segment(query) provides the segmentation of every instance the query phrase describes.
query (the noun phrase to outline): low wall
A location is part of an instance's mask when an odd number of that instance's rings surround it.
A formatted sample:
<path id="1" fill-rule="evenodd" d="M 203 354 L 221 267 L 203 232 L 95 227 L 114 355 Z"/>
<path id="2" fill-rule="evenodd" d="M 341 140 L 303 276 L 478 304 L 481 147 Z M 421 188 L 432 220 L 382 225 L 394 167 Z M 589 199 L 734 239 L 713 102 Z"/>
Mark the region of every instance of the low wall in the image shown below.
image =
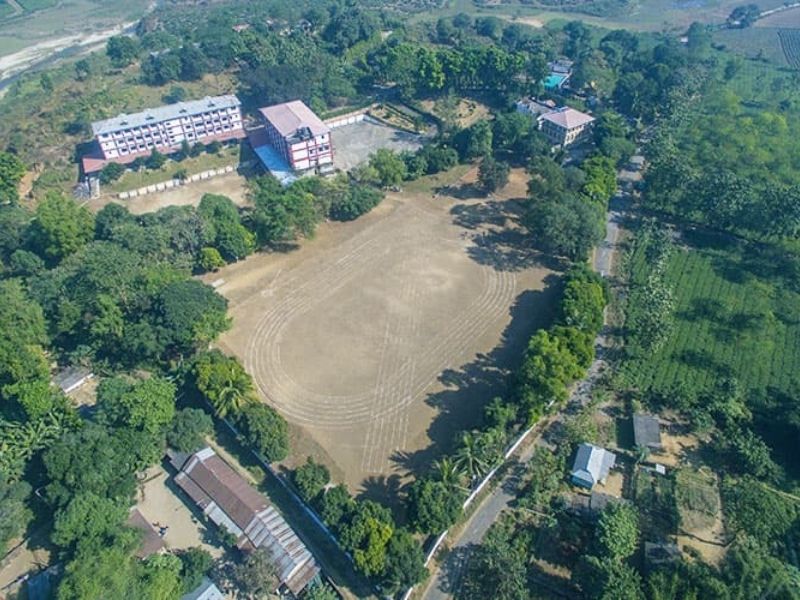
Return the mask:
<path id="1" fill-rule="evenodd" d="M 188 176 L 184 179 L 173 179 L 132 190 L 118 193 L 117 198 L 124 200 L 153 193 L 163 192 L 175 188 L 191 183 L 235 172 L 237 168 L 234 164 L 216 169 L 212 169 Z"/>
<path id="2" fill-rule="evenodd" d="M 325 124 L 331 129 L 353 124 L 363 121 L 368 111 L 374 108 L 375 104 L 374 104 L 354 111 L 325 120 Z"/>

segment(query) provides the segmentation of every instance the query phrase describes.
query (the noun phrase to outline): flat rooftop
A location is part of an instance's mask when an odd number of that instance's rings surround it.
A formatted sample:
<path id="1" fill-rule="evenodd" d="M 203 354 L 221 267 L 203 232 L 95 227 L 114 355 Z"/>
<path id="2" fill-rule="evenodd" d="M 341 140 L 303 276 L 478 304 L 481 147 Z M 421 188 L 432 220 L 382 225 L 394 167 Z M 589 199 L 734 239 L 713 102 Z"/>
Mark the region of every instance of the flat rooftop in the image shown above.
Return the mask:
<path id="1" fill-rule="evenodd" d="M 236 95 L 224 95 L 220 96 L 206 97 L 202 99 L 177 103 L 149 109 L 133 114 L 121 114 L 112 118 L 91 123 L 94 136 L 111 133 L 131 128 L 178 118 L 197 115 L 212 110 L 239 107 L 241 103 Z"/>
<path id="2" fill-rule="evenodd" d="M 297 131 L 307 128 L 314 136 L 329 133 L 330 129 L 313 111 L 300 100 L 261 108 L 259 112 L 285 137 L 294 136 Z"/>

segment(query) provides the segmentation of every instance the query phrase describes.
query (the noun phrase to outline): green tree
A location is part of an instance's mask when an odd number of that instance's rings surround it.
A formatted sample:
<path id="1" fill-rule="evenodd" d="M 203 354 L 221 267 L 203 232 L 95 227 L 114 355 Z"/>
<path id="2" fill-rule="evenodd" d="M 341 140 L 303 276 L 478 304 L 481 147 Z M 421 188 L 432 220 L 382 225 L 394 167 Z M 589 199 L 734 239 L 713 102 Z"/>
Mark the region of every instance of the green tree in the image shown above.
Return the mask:
<path id="1" fill-rule="evenodd" d="M 724 479 L 722 489 L 723 505 L 727 523 L 735 531 L 745 533 L 755 539 L 766 548 L 782 545 L 785 536 L 800 516 L 800 507 L 797 502 L 772 489 L 749 475 L 738 480 L 728 477 Z"/>
<path id="2" fill-rule="evenodd" d="M 0 204 L 16 204 L 19 199 L 19 184 L 26 171 L 24 163 L 14 154 L 7 152 L 0 152 Z"/>
<path id="3" fill-rule="evenodd" d="M 366 213 L 379 204 L 383 198 L 383 194 L 378 190 L 366 185 L 349 184 L 344 192 L 336 196 L 331 203 L 329 216 L 334 220 L 343 221 L 353 220 Z"/>
<path id="4" fill-rule="evenodd" d="M 319 502 L 320 514 L 327 525 L 337 530 L 356 510 L 356 503 L 343 483 L 329 489 L 324 493 Z"/>
<path id="5" fill-rule="evenodd" d="M 90 78 L 92 74 L 92 65 L 88 59 L 81 59 L 75 63 L 75 76 L 78 81 L 84 81 Z"/>
<path id="6" fill-rule="evenodd" d="M 56 596 L 57 600 L 104 600 L 110 598 L 137 597 L 145 598 L 143 586 L 143 564 L 132 555 L 138 544 L 138 536 L 132 531 L 128 531 L 126 535 L 117 536 L 111 544 L 101 546 L 93 545 L 78 549 L 73 558 L 65 565 L 63 578 L 59 584 Z"/>
<path id="7" fill-rule="evenodd" d="M 249 403 L 242 408 L 237 417 L 237 424 L 247 442 L 269 462 L 282 461 L 288 454 L 289 449 L 288 428 L 286 421 L 279 413 L 267 405 L 259 403 Z"/>
<path id="8" fill-rule="evenodd" d="M 425 557 L 421 546 L 413 536 L 405 529 L 397 528 L 392 534 L 387 546 L 384 570 L 381 576 L 381 585 L 383 590 L 390 594 L 395 594 L 423 581 L 428 573 L 424 563 Z"/>
<path id="9" fill-rule="evenodd" d="M 377 171 L 379 182 L 384 187 L 389 187 L 398 186 L 405 178 L 407 174 L 406 165 L 402 158 L 392 150 L 381 148 L 372 155 L 369 160 L 369 165 Z"/>
<path id="10" fill-rule="evenodd" d="M 167 284 L 159 295 L 155 312 L 157 321 L 164 329 L 164 341 L 168 347 L 181 354 L 188 354 L 211 343 L 222 332 L 230 328 L 230 320 L 227 316 L 227 300 L 215 292 L 212 287 L 195 280 L 184 280 Z"/>
<path id="11" fill-rule="evenodd" d="M 198 547 L 191 547 L 176 553 L 181 563 L 181 569 L 180 574 L 184 591 L 189 592 L 194 590 L 201 584 L 203 576 L 210 570 L 214 562 L 213 558 L 208 551 Z"/>
<path id="12" fill-rule="evenodd" d="M 577 359 L 569 349 L 564 339 L 545 330 L 539 330 L 530 340 L 523 359 L 523 363 L 518 373 L 519 392 L 524 405 L 535 413 L 540 413 L 553 403 L 560 404 L 567 399 L 567 385 L 582 375 L 583 371 Z"/>
<path id="13" fill-rule="evenodd" d="M 110 184 L 119 179 L 125 173 L 125 166 L 118 163 L 111 162 L 106 164 L 100 172 L 99 179 L 100 183 L 106 185 Z"/>
<path id="14" fill-rule="evenodd" d="M 34 515 L 28 506 L 28 500 L 32 491 L 30 485 L 25 481 L 15 482 L 6 479 L 5 475 L 0 475 L 0 549 L 5 551 L 10 541 L 21 536 Z"/>
<path id="15" fill-rule="evenodd" d="M 235 415 L 241 412 L 245 406 L 256 401 L 252 378 L 235 358 L 226 356 L 217 349 L 203 354 L 197 359 L 193 370 L 195 377 L 195 384 L 202 395 L 213 407 L 218 416 L 224 418 L 229 415 Z"/>
<path id="16" fill-rule="evenodd" d="M 227 264 L 217 249 L 212 247 L 203 247 L 201 251 L 199 262 L 200 267 L 205 271 L 210 272 L 216 271 Z"/>
<path id="17" fill-rule="evenodd" d="M 46 487 L 47 498 L 56 508 L 66 506 L 77 492 L 92 493 L 101 498 L 117 499 L 121 502 L 128 502 L 135 490 L 134 463 L 132 459 L 132 448 L 128 445 L 130 440 L 121 435 L 112 435 L 103 426 L 87 423 L 77 431 L 67 433 L 43 453 L 42 460 L 50 483 Z"/>
<path id="18" fill-rule="evenodd" d="M 599 555 L 611 560 L 620 562 L 630 557 L 637 549 L 639 538 L 639 532 L 638 515 L 635 508 L 626 503 L 611 503 L 601 513 L 596 532 L 596 538 L 600 550 Z"/>
<path id="19" fill-rule="evenodd" d="M 147 169 L 154 170 L 158 170 L 162 168 L 166 163 L 168 159 L 165 155 L 159 152 L 155 149 L 153 149 L 148 157 L 145 161 L 145 165 Z"/>
<path id="20" fill-rule="evenodd" d="M 460 515 L 463 501 L 463 496 L 459 491 L 441 482 L 423 478 L 415 481 L 409 490 L 407 504 L 410 524 L 415 530 L 427 534 L 438 534 L 452 526 Z"/>
<path id="21" fill-rule="evenodd" d="M 599 332 L 603 324 L 606 294 L 602 281 L 597 274 L 593 273 L 587 267 L 575 266 L 567 273 L 565 286 L 560 305 L 560 311 L 559 320 L 566 325 L 593 333 Z"/>
<path id="22" fill-rule="evenodd" d="M 233 569 L 233 580 L 239 595 L 243 598 L 249 600 L 260 600 L 275 592 L 280 584 L 271 558 L 266 548 L 259 548 L 247 554 L 243 562 L 236 564 Z"/>
<path id="23" fill-rule="evenodd" d="M 99 496 L 91 492 L 78 492 L 65 507 L 57 511 L 54 518 L 54 525 L 51 537 L 53 542 L 64 549 L 74 549 L 78 544 L 83 548 L 92 547 L 99 550 L 117 535 L 128 515 L 128 507 L 115 500 Z"/>
<path id="24" fill-rule="evenodd" d="M 391 515 L 388 509 L 372 501 L 367 500 L 359 503 L 355 514 L 350 522 L 342 528 L 340 538 L 343 545 L 352 555 L 357 569 L 363 574 L 369 577 L 381 575 L 385 569 L 387 545 L 392 535 L 394 529 Z"/>
<path id="25" fill-rule="evenodd" d="M 566 257 L 574 261 L 585 260 L 590 250 L 603 239 L 604 232 L 603 219 L 603 209 L 571 195 L 554 199 L 531 199 L 528 211 L 524 218 L 524 223 L 534 238 L 534 243 L 547 252 Z"/>
<path id="26" fill-rule="evenodd" d="M 92 214 L 84 207 L 58 193 L 50 192 L 36 208 L 35 217 L 29 228 L 28 234 L 32 248 L 45 259 L 54 262 L 59 262 L 67 256 L 74 253 L 92 239 L 94 231 L 94 220 Z"/>
<path id="27" fill-rule="evenodd" d="M 484 453 L 481 447 L 478 435 L 473 432 L 463 432 L 461 436 L 460 443 L 455 455 L 455 465 L 473 481 L 479 477 L 488 469 L 488 465 L 485 459 Z"/>
<path id="28" fill-rule="evenodd" d="M 115 67 L 126 67 L 135 61 L 138 57 L 140 47 L 137 40 L 128 36 L 119 35 L 109 38 L 106 48 L 106 53 Z"/>
<path id="29" fill-rule="evenodd" d="M 475 549 L 468 563 L 463 583 L 456 597 L 460 600 L 477 600 L 487 598 L 499 600 L 525 600 L 529 597 L 526 582 L 526 557 L 523 551 L 512 539 L 510 529 L 507 523 L 501 522 L 491 527 L 482 544 Z"/>
<path id="30" fill-rule="evenodd" d="M 132 381 L 123 377 L 102 381 L 98 388 L 98 407 L 101 415 L 107 422 L 137 429 L 153 434 L 163 432 L 172 421 L 175 415 L 175 400 L 176 386 L 166 379 L 154 376 L 141 381 Z"/>
<path id="31" fill-rule="evenodd" d="M 177 411 L 166 438 L 169 445 L 183 452 L 191 453 L 204 446 L 206 436 L 210 435 L 213 429 L 213 421 L 210 415 L 201 409 L 191 408 L 186 408 Z"/>
<path id="32" fill-rule="evenodd" d="M 330 472 L 326 466 L 316 462 L 310 457 L 308 457 L 305 464 L 297 468 L 292 474 L 292 479 L 300 494 L 303 499 L 310 501 L 319 495 L 330 481 Z"/>
<path id="33" fill-rule="evenodd" d="M 227 260 L 238 260 L 247 256 L 255 250 L 255 239 L 252 233 L 242 225 L 238 207 L 226 196 L 212 194 L 204 194 L 197 211 L 208 225 L 210 230 L 210 237 L 214 240 L 213 244 Z"/>
<path id="34" fill-rule="evenodd" d="M 304 600 L 338 600 L 339 596 L 331 587 L 324 583 L 317 583 L 308 588 L 304 596 Z"/>
<path id="35" fill-rule="evenodd" d="M 495 160 L 492 156 L 485 156 L 480 164 L 478 171 L 478 180 L 481 186 L 486 193 L 492 193 L 504 187 L 508 182 L 510 168 L 508 164 L 504 162 Z"/>
<path id="36" fill-rule="evenodd" d="M 466 160 L 471 160 L 491 154 L 493 138 L 491 125 L 488 121 L 480 120 L 465 131 L 465 139 L 463 143 L 462 157 Z"/>
<path id="37" fill-rule="evenodd" d="M 0 399 L 8 393 L 7 386 L 24 382 L 49 381 L 49 365 L 43 347 L 48 341 L 44 316 L 41 307 L 29 297 L 19 281 L 7 280 L 0 282 Z"/>
<path id="38" fill-rule="evenodd" d="M 298 189 L 283 190 L 274 178 L 264 177 L 250 181 L 249 198 L 255 207 L 252 216 L 252 225 L 259 244 L 263 246 L 288 242 L 300 236 L 310 237 L 314 232 L 315 226 L 319 217 L 315 208 L 313 195 Z"/>

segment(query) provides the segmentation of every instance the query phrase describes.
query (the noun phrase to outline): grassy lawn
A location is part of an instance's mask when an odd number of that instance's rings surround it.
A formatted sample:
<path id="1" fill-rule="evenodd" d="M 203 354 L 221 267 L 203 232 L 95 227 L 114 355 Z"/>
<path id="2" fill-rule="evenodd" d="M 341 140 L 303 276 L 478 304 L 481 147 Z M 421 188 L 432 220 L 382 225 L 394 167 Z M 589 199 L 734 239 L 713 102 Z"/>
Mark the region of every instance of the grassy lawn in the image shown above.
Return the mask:
<path id="1" fill-rule="evenodd" d="M 145 186 L 163 182 L 174 178 L 177 172 L 184 170 L 189 176 L 204 171 L 232 165 L 238 165 L 240 158 L 240 145 L 221 148 L 220 153 L 214 154 L 205 153 L 197 157 L 191 157 L 181 161 L 168 160 L 166 164 L 160 169 L 154 170 L 145 169 L 137 172 L 127 170 L 122 177 L 111 185 L 103 186 L 104 191 L 110 193 L 116 193 L 133 190 Z"/>
<path id="2" fill-rule="evenodd" d="M 625 363 L 625 373 L 640 390 L 666 391 L 676 384 L 685 384 L 696 390 L 709 389 L 722 378 L 735 376 L 745 390 L 791 390 L 800 369 L 800 262 L 796 257 L 774 248 L 734 241 L 716 236 L 685 233 L 687 247 L 676 250 L 670 259 L 667 276 L 676 297 L 674 328 L 666 343 L 651 356 Z M 646 277 L 650 268 L 642 256 L 633 255 L 633 278 Z"/>
<path id="3" fill-rule="evenodd" d="M 444 186 L 453 185 L 471 169 L 473 165 L 467 164 L 459 164 L 449 170 L 433 175 L 426 176 L 414 181 L 404 182 L 403 187 L 407 192 L 418 193 L 435 193 L 434 189 Z"/>

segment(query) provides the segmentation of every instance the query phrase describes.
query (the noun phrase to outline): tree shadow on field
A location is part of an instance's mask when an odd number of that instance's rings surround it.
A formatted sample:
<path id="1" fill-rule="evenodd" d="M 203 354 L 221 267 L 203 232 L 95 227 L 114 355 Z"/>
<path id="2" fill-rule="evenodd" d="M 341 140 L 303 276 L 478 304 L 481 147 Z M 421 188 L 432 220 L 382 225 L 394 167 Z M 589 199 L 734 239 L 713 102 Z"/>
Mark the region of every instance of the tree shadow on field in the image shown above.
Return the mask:
<path id="1" fill-rule="evenodd" d="M 389 476 L 381 475 L 375 475 L 365 478 L 361 484 L 362 488 L 357 495 L 358 500 L 372 500 L 390 508 L 396 521 L 402 523 L 405 519 L 400 502 L 401 492 L 401 479 L 399 475 L 394 474 Z"/>
<path id="2" fill-rule="evenodd" d="M 483 409 L 494 397 L 508 395 L 511 375 L 518 365 L 530 337 L 539 328 L 547 325 L 553 320 L 555 300 L 560 292 L 561 278 L 554 274 L 545 277 L 543 290 L 527 290 L 518 295 L 510 309 L 511 321 L 503 332 L 500 343 L 489 353 L 479 354 L 472 361 L 457 368 L 446 369 L 437 379 L 444 389 L 429 395 L 424 402 L 435 409 L 437 413 L 427 430 L 429 446 L 413 452 L 397 452 L 391 458 L 392 462 L 416 474 L 425 473 L 435 459 L 454 450 L 459 432 L 479 427 L 483 418 Z"/>
<path id="3" fill-rule="evenodd" d="M 556 258 L 546 256 L 534 248 L 530 237 L 521 223 L 524 207 L 521 201 L 515 200 L 504 201 L 489 199 L 483 202 L 470 204 L 458 204 L 452 207 L 450 212 L 455 224 L 468 230 L 472 243 L 467 250 L 469 257 L 479 264 L 492 267 L 497 270 L 514 272 L 534 267 L 544 267 L 555 270 L 563 269 L 565 265 Z"/>

